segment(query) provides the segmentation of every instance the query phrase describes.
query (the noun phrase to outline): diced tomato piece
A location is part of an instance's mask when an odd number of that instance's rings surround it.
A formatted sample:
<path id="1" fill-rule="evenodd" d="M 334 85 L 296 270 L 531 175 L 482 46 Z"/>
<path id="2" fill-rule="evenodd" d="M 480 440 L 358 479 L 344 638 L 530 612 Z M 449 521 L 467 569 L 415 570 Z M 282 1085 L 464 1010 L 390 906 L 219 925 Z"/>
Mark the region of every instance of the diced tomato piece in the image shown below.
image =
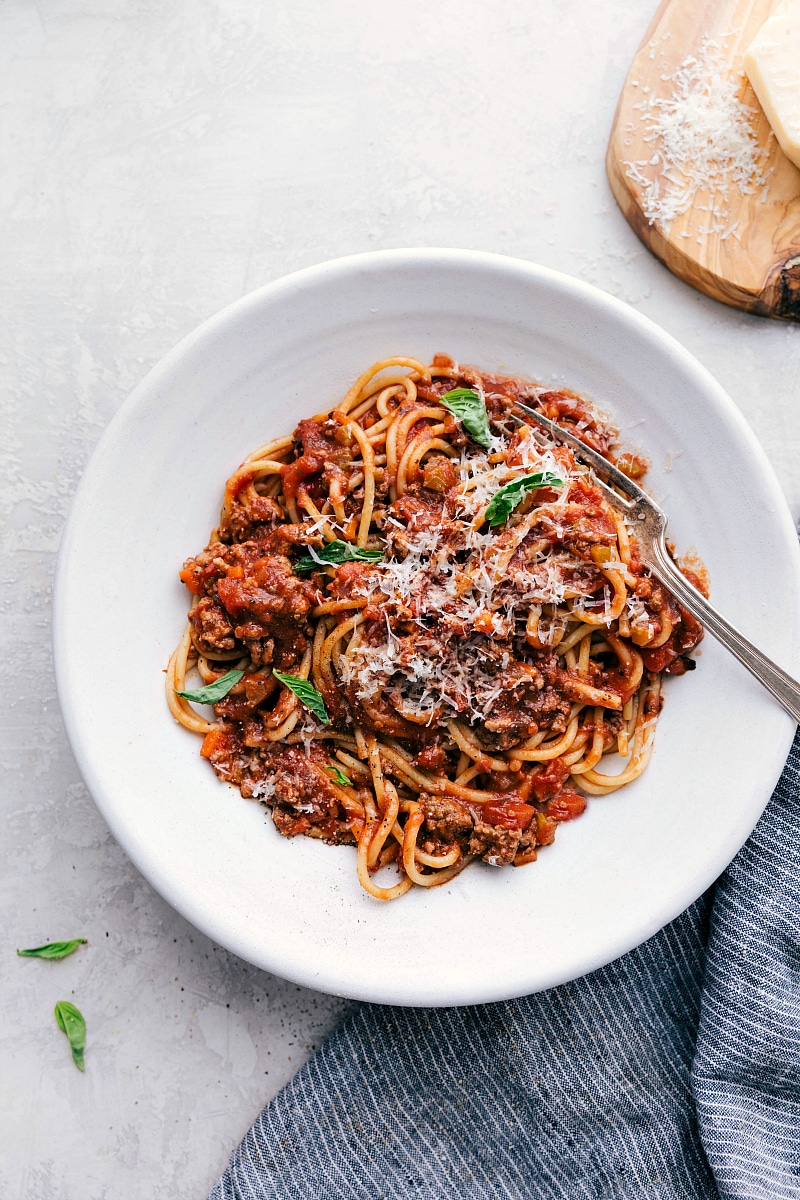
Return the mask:
<path id="1" fill-rule="evenodd" d="M 683 608 L 680 609 L 680 619 L 667 642 L 662 646 L 649 650 L 645 648 L 641 652 L 644 665 L 647 670 L 655 673 L 663 671 L 680 656 L 694 648 L 703 638 L 703 629 L 699 622 Z"/>
<path id="2" fill-rule="evenodd" d="M 645 668 L 649 671 L 656 673 L 662 672 L 665 668 L 677 658 L 678 654 L 677 650 L 667 642 L 666 644 L 651 650 L 645 650 L 641 652 Z"/>
<path id="3" fill-rule="evenodd" d="M 498 799 L 487 802 L 482 809 L 482 818 L 485 823 L 512 829 L 524 830 L 529 826 L 535 814 L 535 809 L 521 800 L 510 799 L 504 800 Z"/>
<path id="4" fill-rule="evenodd" d="M 292 500 L 296 498 L 298 486 L 310 475 L 320 470 L 324 464 L 325 458 L 307 454 L 303 454 L 293 462 L 282 466 L 281 473 L 284 495 L 287 499 Z"/>
<path id="5" fill-rule="evenodd" d="M 234 578 L 226 578 L 220 580 L 217 586 L 218 595 L 228 613 L 235 618 L 239 618 L 247 613 L 252 606 L 252 599 L 255 588 L 253 584 L 248 584 Z"/>
<path id="6" fill-rule="evenodd" d="M 415 755 L 414 760 L 416 764 L 424 769 L 437 770 L 445 766 L 447 761 L 446 753 L 441 745 L 437 741 L 425 746 Z"/>
<path id="7" fill-rule="evenodd" d="M 560 492 L 553 488 L 547 487 L 535 489 L 532 492 L 534 505 L 538 507 L 538 505 L 555 503 L 559 499 Z"/>
<path id="8" fill-rule="evenodd" d="M 609 671 L 603 673 L 596 686 L 601 686 L 603 690 L 618 694 L 622 707 L 635 693 L 638 687 L 632 687 L 629 680 L 624 676 L 618 672 Z"/>
<path id="9" fill-rule="evenodd" d="M 533 778 L 532 789 L 535 798 L 540 802 L 544 802 L 558 794 L 569 774 L 569 767 L 560 756 L 544 764 L 544 769 Z"/>
<path id="10" fill-rule="evenodd" d="M 585 796 L 571 789 L 563 789 L 557 796 L 549 800 L 546 807 L 546 814 L 559 822 L 571 820 L 579 816 L 584 812 L 587 802 Z"/>

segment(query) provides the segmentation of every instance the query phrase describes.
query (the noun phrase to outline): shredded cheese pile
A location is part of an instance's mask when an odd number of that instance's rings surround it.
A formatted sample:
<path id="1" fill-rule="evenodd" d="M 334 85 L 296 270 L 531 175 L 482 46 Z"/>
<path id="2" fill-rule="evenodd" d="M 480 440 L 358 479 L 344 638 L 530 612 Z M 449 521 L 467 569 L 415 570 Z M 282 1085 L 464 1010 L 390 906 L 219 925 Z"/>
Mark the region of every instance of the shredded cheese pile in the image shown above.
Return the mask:
<path id="1" fill-rule="evenodd" d="M 393 691 L 393 706 L 430 723 L 463 713 L 470 721 L 487 721 L 498 698 L 509 686 L 507 670 L 519 656 L 514 650 L 525 646 L 526 621 L 531 608 L 553 607 L 539 618 L 538 636 L 544 645 L 555 642 L 568 617 L 567 604 L 583 606 L 601 616 L 609 611 L 613 592 L 605 582 L 599 592 L 597 567 L 547 539 L 550 532 L 557 538 L 569 528 L 568 503 L 571 482 L 587 474 L 567 448 L 541 446 L 531 437 L 524 437 L 510 455 L 511 465 L 493 444 L 486 454 L 463 452 L 459 463 L 461 483 L 455 519 L 445 518 L 440 525 L 411 532 L 393 517 L 384 530 L 394 547 L 391 556 L 367 572 L 355 593 L 374 599 L 385 595 L 386 637 L 378 646 L 362 639 L 357 631 L 337 664 L 342 681 L 363 701 Z M 557 499 L 496 530 L 482 525 L 482 514 L 499 487 L 530 471 L 550 471 L 564 481 Z M 642 603 L 629 593 L 629 618 L 641 622 Z M 534 527 L 547 545 L 522 545 Z M 391 623 L 399 619 L 414 626 L 414 634 L 401 634 Z M 507 449 L 505 439 L 492 439 Z"/>
<path id="2" fill-rule="evenodd" d="M 642 87 L 643 100 L 633 107 L 640 112 L 647 131 L 644 140 L 654 148 L 650 159 L 623 163 L 627 174 L 642 190 L 643 211 L 649 223 L 665 226 L 694 206 L 705 215 L 694 232 L 698 240 L 708 233 L 739 237 L 738 222 L 731 223 L 726 211 L 731 188 L 735 186 L 742 195 L 754 193 L 759 186 L 765 185 L 769 174 L 763 167 L 765 155 L 756 138 L 752 119 L 757 112 L 740 100 L 742 73 L 732 75 L 724 51 L 724 45 L 706 36 L 697 55 L 687 57 L 676 71 L 661 78 L 674 85 L 670 96 L 657 96 L 654 90 Z M 706 204 L 696 204 L 700 192 L 708 192 Z"/>

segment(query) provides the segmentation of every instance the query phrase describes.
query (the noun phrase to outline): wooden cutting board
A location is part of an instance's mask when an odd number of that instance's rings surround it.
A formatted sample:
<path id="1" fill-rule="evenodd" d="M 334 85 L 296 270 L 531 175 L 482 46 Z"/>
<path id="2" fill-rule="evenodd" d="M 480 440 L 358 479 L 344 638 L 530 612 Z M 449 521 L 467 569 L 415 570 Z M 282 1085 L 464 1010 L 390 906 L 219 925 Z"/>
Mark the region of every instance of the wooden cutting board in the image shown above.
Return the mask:
<path id="1" fill-rule="evenodd" d="M 800 171 L 783 155 L 742 68 L 743 53 L 775 6 L 778 0 L 666 0 L 661 5 L 632 64 L 618 104 L 607 154 L 607 173 L 614 196 L 631 226 L 647 247 L 678 277 L 710 296 L 732 306 L 773 318 L 800 321 Z M 733 182 L 725 198 L 718 189 L 710 196 L 714 216 L 709 220 L 709 190 L 698 191 L 686 212 L 669 220 L 648 220 L 644 210 L 652 210 L 652 184 L 664 190 L 674 186 L 664 175 L 664 164 L 651 162 L 660 145 L 646 116 L 654 97 L 670 99 L 676 85 L 672 77 L 689 56 L 701 56 L 712 38 L 743 103 L 756 111 L 745 118 L 758 142 L 758 169 L 762 181 L 747 195 Z"/>

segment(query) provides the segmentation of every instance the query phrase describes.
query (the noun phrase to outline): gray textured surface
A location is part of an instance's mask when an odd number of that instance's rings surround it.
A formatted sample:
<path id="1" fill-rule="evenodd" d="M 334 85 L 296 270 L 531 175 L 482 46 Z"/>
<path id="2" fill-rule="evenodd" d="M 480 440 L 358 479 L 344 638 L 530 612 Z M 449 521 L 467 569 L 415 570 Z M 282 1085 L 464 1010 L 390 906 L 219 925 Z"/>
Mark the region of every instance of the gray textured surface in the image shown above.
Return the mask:
<path id="1" fill-rule="evenodd" d="M 2 731 L 3 998 L 0 1196 L 28 1200 L 193 1196 L 203 1194 L 259 1108 L 336 1022 L 344 1005 L 258 973 L 198 935 L 151 890 L 112 841 L 80 780 L 64 738 L 52 678 L 49 641 L 50 584 L 63 520 L 80 472 L 109 417 L 148 368 L 198 322 L 243 293 L 286 272 L 340 254 L 401 245 L 467 246 L 515 254 L 573 273 L 627 300 L 665 326 L 706 364 L 739 403 L 775 466 L 796 517 L 800 511 L 800 329 L 747 317 L 705 299 L 675 280 L 641 247 L 615 207 L 602 172 L 607 133 L 624 73 L 656 5 L 655 0 L 512 0 L 500 7 L 475 0 L 406 3 L 243 0 L 55 0 L 47 5 L 7 0 L 0 11 L 1 232 L 6 267 L 0 293 L 0 365 L 3 381 L 0 481 L 2 658 L 9 681 Z M 78 1002 L 90 1024 L 86 1076 L 75 1071 L 51 1014 L 61 998 Z M 83 933 L 91 944 L 61 964 L 17 960 L 13 948 Z"/>

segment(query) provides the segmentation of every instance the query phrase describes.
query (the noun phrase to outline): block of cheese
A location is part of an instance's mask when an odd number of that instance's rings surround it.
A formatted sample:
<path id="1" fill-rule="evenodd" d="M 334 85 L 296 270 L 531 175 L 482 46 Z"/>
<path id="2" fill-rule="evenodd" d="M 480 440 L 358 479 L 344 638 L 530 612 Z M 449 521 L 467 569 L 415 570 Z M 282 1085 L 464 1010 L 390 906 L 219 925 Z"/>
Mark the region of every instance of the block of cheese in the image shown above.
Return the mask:
<path id="1" fill-rule="evenodd" d="M 800 167 L 800 0 L 781 0 L 776 9 L 761 28 L 745 53 L 744 66 L 747 75 L 784 153 L 794 164 Z"/>

